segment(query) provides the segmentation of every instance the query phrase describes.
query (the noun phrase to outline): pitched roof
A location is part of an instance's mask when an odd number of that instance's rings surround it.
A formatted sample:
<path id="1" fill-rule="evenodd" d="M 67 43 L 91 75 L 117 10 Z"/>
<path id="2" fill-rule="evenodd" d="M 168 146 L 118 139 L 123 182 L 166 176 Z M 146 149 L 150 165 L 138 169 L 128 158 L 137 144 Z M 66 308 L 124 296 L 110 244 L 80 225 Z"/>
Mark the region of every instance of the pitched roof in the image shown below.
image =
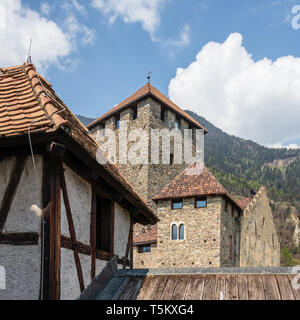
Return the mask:
<path id="1" fill-rule="evenodd" d="M 136 245 L 146 243 L 152 243 L 157 241 L 157 225 L 155 225 L 149 230 L 142 230 L 139 234 L 134 236 L 133 241 L 134 245 Z"/>
<path id="2" fill-rule="evenodd" d="M 248 205 L 251 201 L 253 199 L 250 197 L 246 197 L 248 198 L 242 198 L 237 200 L 237 201 L 243 209 L 244 210 Z"/>
<path id="3" fill-rule="evenodd" d="M 197 127 L 204 130 L 207 134 L 207 130 L 199 123 L 168 98 L 152 85 L 148 83 L 145 85 L 129 97 L 116 106 L 106 113 L 92 122 L 87 126 L 90 129 L 110 116 L 120 111 L 125 108 L 131 104 L 140 100 L 150 95 L 162 102 L 164 104 L 168 106 L 171 110 L 180 115 L 187 120 L 192 123 Z"/>
<path id="4" fill-rule="evenodd" d="M 27 136 L 29 129 L 31 134 L 35 133 L 42 134 L 55 132 L 62 127 L 69 128 L 70 134 L 67 129 L 65 133 L 69 135 L 71 139 L 78 143 L 81 147 L 87 153 L 95 160 L 97 160 L 96 154 L 100 147 L 96 141 L 88 134 L 88 130 L 60 99 L 53 89 L 51 84 L 38 74 L 33 64 L 25 63 L 23 65 L 7 68 L 0 68 L 0 144 L 6 140 L 12 138 L 17 138 Z M 117 183 L 130 193 L 139 204 L 145 215 L 148 215 L 152 223 L 157 222 L 158 218 L 148 206 L 143 199 L 139 197 L 127 180 L 121 175 L 116 167 L 111 164 L 101 165 Z"/>
<path id="5" fill-rule="evenodd" d="M 242 209 L 239 203 L 234 200 L 234 199 L 226 189 L 214 176 L 207 167 L 200 167 L 196 162 L 192 164 L 171 181 L 171 183 L 161 190 L 152 200 L 168 199 L 181 198 L 196 196 L 217 195 L 224 195 L 237 205 L 241 209 Z"/>

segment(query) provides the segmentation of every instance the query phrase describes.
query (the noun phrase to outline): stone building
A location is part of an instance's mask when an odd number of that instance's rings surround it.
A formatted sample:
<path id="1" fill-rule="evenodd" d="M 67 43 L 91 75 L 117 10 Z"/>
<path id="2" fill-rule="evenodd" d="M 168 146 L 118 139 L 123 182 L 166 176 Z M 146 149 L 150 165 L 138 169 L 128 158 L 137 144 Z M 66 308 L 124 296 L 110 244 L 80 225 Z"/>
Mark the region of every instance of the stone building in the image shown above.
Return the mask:
<path id="1" fill-rule="evenodd" d="M 240 263 L 241 267 L 272 266 L 280 266 L 280 245 L 274 223 L 270 201 L 268 197 L 266 188 L 262 187 L 252 198 L 246 200 L 241 206 L 244 207 L 241 223 L 241 240 Z"/>
<path id="2" fill-rule="evenodd" d="M 236 201 L 229 193 L 216 179 L 207 168 L 197 174 L 192 175 L 186 174 L 189 164 L 183 162 L 177 165 L 173 160 L 177 149 L 175 137 L 170 138 L 170 163 L 165 165 L 162 161 L 162 143 L 159 147 L 159 164 L 151 164 L 151 130 L 159 129 L 176 130 L 183 133 L 185 129 L 192 129 L 192 139 L 193 153 L 195 146 L 195 129 L 201 129 L 203 133 L 207 133 L 206 129 L 149 83 L 148 83 L 121 103 L 88 125 L 91 135 L 98 138 L 102 129 L 111 129 L 119 138 L 117 142 L 117 151 L 120 144 L 125 144 L 129 151 L 133 143 L 120 138 L 122 130 L 119 121 L 127 121 L 127 132 L 137 129 L 143 130 L 147 137 L 140 145 L 139 153 L 145 152 L 148 157 L 146 162 L 137 165 L 117 163 L 118 169 L 129 181 L 133 187 L 157 214 L 160 220 L 154 228 L 136 225 L 134 232 L 134 267 L 140 268 L 217 267 L 230 267 L 251 264 L 249 259 L 246 263 L 239 253 L 245 250 L 240 248 L 249 229 L 242 228 L 243 203 Z M 271 258 L 273 263 L 257 259 L 257 266 L 266 264 L 271 265 L 279 265 L 276 258 Z M 271 226 L 266 231 L 276 236 L 275 229 Z M 260 209 L 256 214 L 260 218 L 263 213 Z M 120 154 L 116 154 L 118 161 Z M 271 256 L 276 252 L 269 252 Z"/>
<path id="3" fill-rule="evenodd" d="M 0 69 L 0 257 L 1 275 L 0 300 L 29 299 L 75 299 L 106 266 L 108 261 L 114 257 L 120 267 L 132 267 L 133 263 L 132 236 L 134 223 L 155 224 L 158 220 L 155 214 L 113 165 L 101 165 L 96 160 L 96 154 L 99 146 L 76 117 L 57 96 L 50 83 L 37 73 L 34 65 L 26 63 L 19 66 Z M 5 274 L 3 286 L 3 269 Z"/>

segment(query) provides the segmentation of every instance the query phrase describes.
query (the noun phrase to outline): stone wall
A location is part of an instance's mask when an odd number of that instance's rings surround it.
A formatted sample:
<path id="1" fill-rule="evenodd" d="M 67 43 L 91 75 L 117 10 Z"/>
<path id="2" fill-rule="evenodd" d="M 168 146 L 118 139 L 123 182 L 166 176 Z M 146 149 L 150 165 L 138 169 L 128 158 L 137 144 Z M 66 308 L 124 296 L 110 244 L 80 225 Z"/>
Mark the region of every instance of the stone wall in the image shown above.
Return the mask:
<path id="1" fill-rule="evenodd" d="M 240 266 L 245 267 L 276 266 L 280 266 L 280 246 L 273 219 L 272 212 L 269 202 L 270 202 L 265 188 L 261 188 L 244 211 L 241 226 L 242 229 L 241 234 L 241 252 L 240 257 L 241 261 Z"/>
<path id="2" fill-rule="evenodd" d="M 135 252 L 135 262 L 134 267 L 153 268 L 179 268 L 188 267 L 192 268 L 207 267 L 220 267 L 220 238 L 221 234 L 220 229 L 222 202 L 222 197 L 207 197 L 207 208 L 194 208 L 194 198 L 186 198 L 183 202 L 183 208 L 178 210 L 171 210 L 171 200 L 159 201 L 158 208 L 158 215 L 160 220 L 157 225 L 157 247 L 153 247 L 150 253 L 138 253 L 136 247 Z M 174 222 L 179 226 L 182 222 L 185 226 L 185 240 L 171 240 L 171 227 Z"/>

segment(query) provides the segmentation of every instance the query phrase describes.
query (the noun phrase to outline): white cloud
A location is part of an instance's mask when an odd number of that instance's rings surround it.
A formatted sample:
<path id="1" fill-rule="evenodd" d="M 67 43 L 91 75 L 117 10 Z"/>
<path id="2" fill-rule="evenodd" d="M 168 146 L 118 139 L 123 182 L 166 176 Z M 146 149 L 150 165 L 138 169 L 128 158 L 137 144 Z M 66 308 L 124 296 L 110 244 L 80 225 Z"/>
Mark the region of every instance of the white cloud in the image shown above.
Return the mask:
<path id="1" fill-rule="evenodd" d="M 275 62 L 265 58 L 256 62 L 242 45 L 242 35 L 238 33 L 232 33 L 224 43 L 209 42 L 198 53 L 195 60 L 186 69 L 178 68 L 176 76 L 169 83 L 169 97 L 184 108 L 192 110 L 203 116 L 216 125 L 229 133 L 259 142 L 264 145 L 285 144 L 300 137 L 300 127 L 299 123 L 300 115 L 300 59 L 292 56 L 279 57 Z"/>
<path id="2" fill-rule="evenodd" d="M 278 148 L 283 149 L 281 148 L 294 149 L 299 149 L 300 147 L 299 145 L 295 144 L 281 145 L 283 144 L 277 143 L 273 145 L 268 146 L 271 148 Z"/>
<path id="3" fill-rule="evenodd" d="M 186 24 L 180 32 L 179 35 L 178 39 L 174 40 L 170 39 L 172 40 L 167 41 L 167 45 L 169 45 L 173 46 L 180 47 L 187 45 L 190 43 L 190 28 L 188 24 Z"/>
<path id="4" fill-rule="evenodd" d="M 150 35 L 153 42 L 158 40 L 155 35 L 155 33 L 160 24 L 161 19 L 160 14 L 160 10 L 166 0 L 92 0 L 92 5 L 96 8 L 100 9 L 103 13 L 109 16 L 110 23 L 114 23 L 117 17 L 119 17 L 126 23 L 141 23 L 144 30 L 146 30 Z"/>
<path id="5" fill-rule="evenodd" d="M 37 12 L 23 6 L 21 0 L 0 0 L 0 7 L 4 8 L 5 14 L 5 28 L 0 30 L 0 41 L 1 45 L 0 56 L 0 66 L 9 66 L 23 63 L 27 57 L 31 37 L 33 39 L 32 54 L 35 63 L 45 67 L 49 64 L 57 62 L 59 58 L 68 56 L 71 53 L 72 49 L 71 43 L 69 42 L 68 37 L 56 23 L 43 17 Z"/>
<path id="6" fill-rule="evenodd" d="M 34 62 L 44 73 L 51 64 L 63 68 L 66 66 L 70 67 L 70 55 L 76 50 L 78 42 L 82 44 L 92 44 L 95 36 L 95 32 L 79 22 L 75 16 L 71 18 L 73 16 L 71 11 L 66 15 L 66 19 L 58 23 L 48 18 L 49 14 L 55 8 L 45 1 L 41 4 L 41 13 L 33 10 L 28 7 L 20 0 L 0 0 L 0 7 L 5 11 L 5 24 L 4 28 L 0 29 L 0 41 L 1 45 L 0 56 L 0 66 L 10 66 L 23 63 L 27 58 L 30 40 L 33 39 L 31 55 Z M 79 11 L 75 3 L 74 10 Z M 76 56 L 71 59 L 77 61 Z"/>

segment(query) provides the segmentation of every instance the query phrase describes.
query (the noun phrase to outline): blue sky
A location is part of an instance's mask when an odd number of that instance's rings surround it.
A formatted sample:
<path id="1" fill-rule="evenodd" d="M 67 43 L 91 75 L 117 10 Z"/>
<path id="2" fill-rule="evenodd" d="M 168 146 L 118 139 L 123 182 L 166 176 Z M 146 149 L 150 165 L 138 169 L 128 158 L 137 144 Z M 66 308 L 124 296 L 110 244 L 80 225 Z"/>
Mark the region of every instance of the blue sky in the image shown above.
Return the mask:
<path id="1" fill-rule="evenodd" d="M 294 30 L 291 25 L 292 14 L 291 9 L 298 1 L 263 0 L 148 0 L 61 0 L 57 1 L 19 0 L 11 0 L 15 7 L 9 7 L 6 0 L 0 0 L 0 8 L 4 6 L 7 14 L 6 29 L 10 30 L 9 47 L 2 48 L 0 55 L 0 65 L 19 64 L 25 60 L 30 37 L 33 37 L 32 56 L 33 61 L 52 83 L 56 91 L 73 112 L 92 117 L 98 117 L 145 84 L 148 69 L 152 71 L 152 84 L 185 108 L 189 108 L 188 101 L 192 104 L 190 108 L 230 133 L 253 139 L 263 144 L 279 146 L 297 142 L 300 137 L 300 130 L 295 127 L 290 135 L 270 134 L 270 138 L 264 136 L 264 128 L 269 127 L 270 123 L 262 123 L 267 114 L 255 119 L 251 127 L 258 125 L 256 130 L 242 131 L 244 117 L 238 118 L 238 114 L 256 110 L 252 104 L 248 109 L 241 109 L 233 116 L 228 114 L 233 103 L 229 104 L 227 113 L 222 114 L 222 102 L 218 103 L 204 93 L 206 100 L 190 100 L 190 88 L 181 94 L 180 90 L 182 81 L 201 94 L 203 87 L 199 88 L 196 83 L 201 75 L 201 67 L 197 69 L 198 74 L 188 72 L 188 67 L 196 60 L 196 56 L 208 42 L 223 44 L 231 34 L 241 34 L 242 40 L 232 37 L 228 50 L 240 50 L 243 46 L 248 54 L 252 54 L 251 59 L 254 66 L 265 57 L 271 60 L 271 64 L 279 58 L 292 55 L 296 58 L 290 62 L 298 70 L 298 60 L 300 45 L 300 30 Z M 291 118 L 286 118 L 284 126 L 276 131 L 288 130 L 297 113 L 296 107 L 298 95 L 291 99 Z M 256 94 L 263 110 L 267 100 L 268 110 L 272 107 L 268 94 L 261 96 L 260 90 L 256 88 L 251 97 Z M 9 24 L 18 18 L 28 28 L 28 32 L 20 32 L 20 28 Z M 289 67 L 285 66 L 283 71 L 277 71 L 273 74 L 285 79 L 285 75 L 290 74 Z M 221 53 L 216 49 L 205 53 L 213 55 L 217 64 Z M 0 41 L 5 44 L 5 33 L 0 29 Z M 177 68 L 182 68 L 184 76 L 176 76 Z M 290 95 L 289 83 L 283 95 Z M 247 79 L 250 89 L 253 80 L 249 75 Z M 205 105 L 215 108 L 214 112 L 207 111 Z M 297 80 L 296 73 L 294 77 L 287 81 Z M 278 110 L 283 107 L 284 103 L 274 109 Z M 230 52 L 233 61 L 237 58 Z M 242 106 L 244 101 L 239 98 L 239 102 Z M 53 39 L 47 44 L 47 37 Z M 234 125 L 240 121 L 241 126 Z M 194 107 L 200 103 L 202 107 Z M 217 79 L 210 79 L 216 83 Z"/>

